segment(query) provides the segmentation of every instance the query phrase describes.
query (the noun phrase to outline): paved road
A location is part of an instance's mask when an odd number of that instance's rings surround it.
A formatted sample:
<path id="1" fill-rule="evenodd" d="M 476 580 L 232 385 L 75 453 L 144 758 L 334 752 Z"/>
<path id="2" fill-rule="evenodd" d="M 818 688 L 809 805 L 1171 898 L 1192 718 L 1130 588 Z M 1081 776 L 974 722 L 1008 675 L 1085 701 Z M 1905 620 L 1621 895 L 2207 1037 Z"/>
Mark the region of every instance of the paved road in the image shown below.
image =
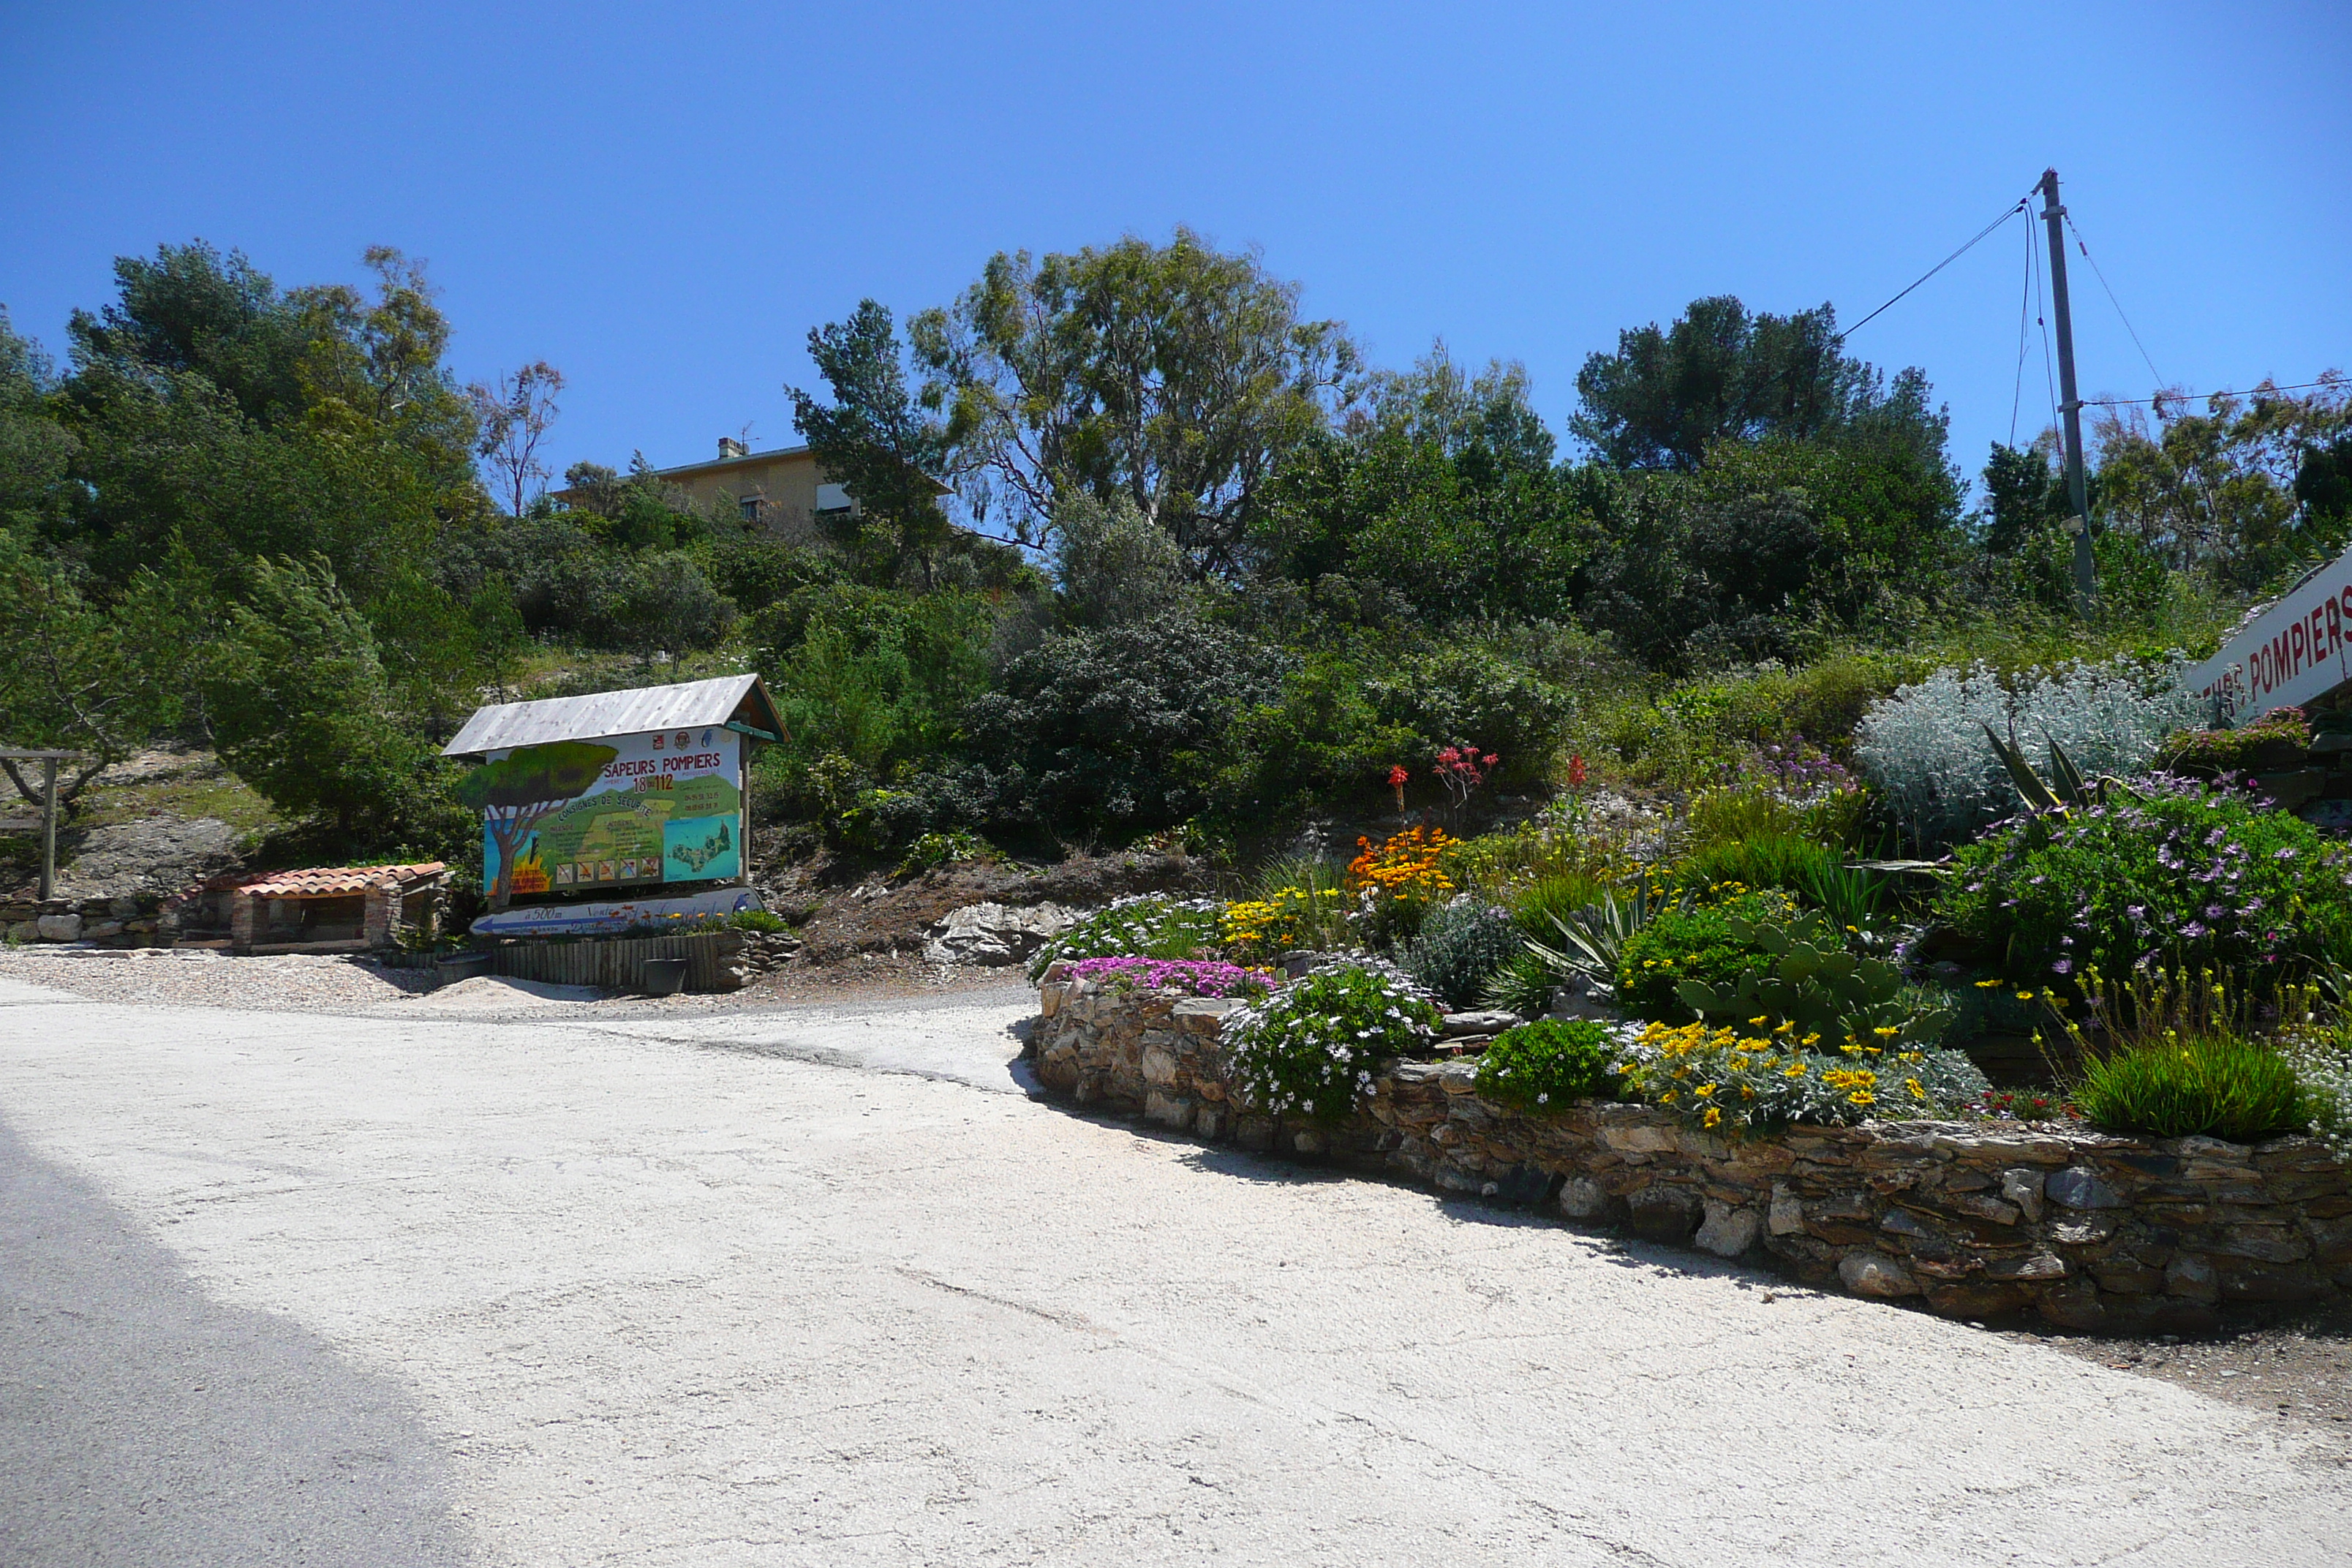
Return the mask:
<path id="1" fill-rule="evenodd" d="M 2304 1429 L 2042 1348 L 1399 1188 L 1315 1175 L 1078 1119 L 1024 1098 L 1008 1066 L 1019 999 L 873 1012 L 608 1020 L 580 1011 L 504 1023 L 400 1015 L 344 1018 L 106 1005 L 0 984 L 0 1563 L 690 1564 L 1031 1563 L 2301 1564 L 2352 1560 L 2351 1484 Z"/>

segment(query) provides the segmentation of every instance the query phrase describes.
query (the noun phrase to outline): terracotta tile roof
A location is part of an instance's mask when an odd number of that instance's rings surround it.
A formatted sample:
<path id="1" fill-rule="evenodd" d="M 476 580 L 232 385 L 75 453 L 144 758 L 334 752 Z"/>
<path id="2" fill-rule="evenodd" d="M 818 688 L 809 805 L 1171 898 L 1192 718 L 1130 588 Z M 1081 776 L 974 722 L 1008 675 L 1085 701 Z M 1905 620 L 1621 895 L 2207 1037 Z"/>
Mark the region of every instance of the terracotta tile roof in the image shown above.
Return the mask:
<path id="1" fill-rule="evenodd" d="M 322 868 L 269 872 L 239 885 L 237 889 L 254 896 L 268 898 L 302 898 L 360 895 L 387 879 L 404 883 L 436 876 L 445 869 L 444 862 L 356 868 Z"/>

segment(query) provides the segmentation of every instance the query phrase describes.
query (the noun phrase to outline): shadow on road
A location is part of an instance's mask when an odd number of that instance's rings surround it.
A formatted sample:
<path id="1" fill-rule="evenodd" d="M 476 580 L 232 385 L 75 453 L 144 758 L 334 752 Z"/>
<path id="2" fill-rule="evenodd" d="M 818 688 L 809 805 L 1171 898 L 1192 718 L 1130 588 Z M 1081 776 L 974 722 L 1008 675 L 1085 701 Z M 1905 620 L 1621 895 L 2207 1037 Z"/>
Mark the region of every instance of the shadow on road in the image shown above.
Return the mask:
<path id="1" fill-rule="evenodd" d="M 452 1512 L 446 1461 L 398 1384 L 347 1364 L 324 1341 L 282 1316 L 214 1301 L 173 1258 L 79 1175 L 37 1156 L 0 1121 L 0 1541 L 11 1568 L 277 1563 L 435 1566 L 472 1561 L 472 1537 Z"/>

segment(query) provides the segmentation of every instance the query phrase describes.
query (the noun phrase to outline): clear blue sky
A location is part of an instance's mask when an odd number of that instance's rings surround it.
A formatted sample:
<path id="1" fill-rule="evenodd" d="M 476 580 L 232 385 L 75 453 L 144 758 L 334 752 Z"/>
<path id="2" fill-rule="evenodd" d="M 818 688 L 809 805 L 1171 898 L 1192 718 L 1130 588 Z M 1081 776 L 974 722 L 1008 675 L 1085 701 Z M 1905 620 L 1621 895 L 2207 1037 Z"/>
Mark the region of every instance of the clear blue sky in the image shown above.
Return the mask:
<path id="1" fill-rule="evenodd" d="M 0 295 L 18 326 L 62 354 L 68 310 L 108 300 L 110 258 L 196 237 L 244 251 L 284 284 L 359 277 L 362 247 L 383 241 L 430 259 L 466 378 L 544 357 L 569 375 L 556 459 L 696 461 L 748 422 L 758 447 L 794 442 L 784 382 L 810 383 L 804 333 L 871 295 L 904 313 L 950 298 L 996 248 L 1062 249 L 1186 223 L 1305 283 L 1308 310 L 1347 320 L 1381 362 L 1403 364 L 1441 334 L 1461 358 L 1523 360 L 1545 416 L 1561 429 L 1584 355 L 1708 292 L 1781 311 L 1832 300 L 1850 323 L 1944 255 L 2055 163 L 2077 221 L 2166 379 L 2200 390 L 2352 367 L 2352 5 L 2314 4 L 1894 6 L 914 5 L 76 5 L 0 8 Z M 1859 333 L 1851 348 L 1882 365 L 1922 364 L 1953 411 L 1955 454 L 1971 473 L 2011 424 L 2024 235 L 2014 226 Z M 2145 396 L 2150 374 L 2079 259 L 2074 293 L 2085 391 Z M 2047 421 L 2037 338 L 2021 431 Z"/>

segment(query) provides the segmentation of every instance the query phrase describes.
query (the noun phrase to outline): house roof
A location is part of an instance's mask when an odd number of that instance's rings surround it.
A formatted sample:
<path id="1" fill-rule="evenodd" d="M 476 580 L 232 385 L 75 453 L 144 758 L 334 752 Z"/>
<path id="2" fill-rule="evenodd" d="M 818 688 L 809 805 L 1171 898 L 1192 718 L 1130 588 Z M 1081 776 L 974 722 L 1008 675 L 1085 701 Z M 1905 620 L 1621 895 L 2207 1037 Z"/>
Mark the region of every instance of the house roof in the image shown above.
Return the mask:
<path id="1" fill-rule="evenodd" d="M 484 706 L 478 709 L 443 751 L 443 755 L 466 756 L 519 746 L 721 724 L 736 720 L 781 736 L 785 727 L 756 673 L 698 681 L 541 700 Z"/>
<path id="2" fill-rule="evenodd" d="M 369 867 L 321 868 L 271 872 L 237 885 L 237 890 L 255 897 L 278 899 L 346 896 L 362 894 L 387 880 L 403 883 L 436 877 L 446 869 L 443 861 L 390 865 Z"/>

